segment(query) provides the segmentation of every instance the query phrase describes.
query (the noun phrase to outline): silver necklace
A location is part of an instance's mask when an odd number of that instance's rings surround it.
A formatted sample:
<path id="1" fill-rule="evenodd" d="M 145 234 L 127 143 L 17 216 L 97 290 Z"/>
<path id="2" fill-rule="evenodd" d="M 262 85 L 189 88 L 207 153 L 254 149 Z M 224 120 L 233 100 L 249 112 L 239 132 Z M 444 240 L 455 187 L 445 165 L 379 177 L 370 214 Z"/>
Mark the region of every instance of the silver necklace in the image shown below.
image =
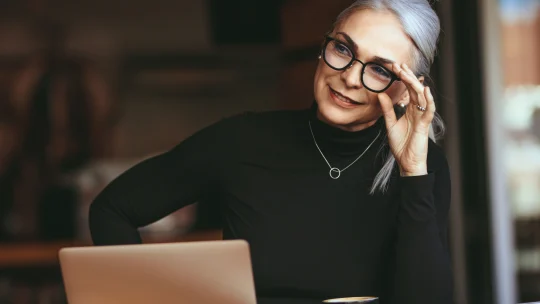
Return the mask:
<path id="1" fill-rule="evenodd" d="M 330 169 L 329 174 L 332 179 L 338 179 L 341 175 L 341 173 L 347 169 L 359 160 L 369 149 L 372 146 L 379 136 L 381 132 L 379 130 L 379 132 L 376 137 L 371 143 L 364 151 L 364 152 L 357 157 L 354 161 L 344 168 L 340 169 L 336 167 L 332 167 L 331 165 L 326 158 L 318 145 L 312 130 L 311 122 L 309 120 L 309 127 L 315 144 L 320 153 L 328 165 Z"/>

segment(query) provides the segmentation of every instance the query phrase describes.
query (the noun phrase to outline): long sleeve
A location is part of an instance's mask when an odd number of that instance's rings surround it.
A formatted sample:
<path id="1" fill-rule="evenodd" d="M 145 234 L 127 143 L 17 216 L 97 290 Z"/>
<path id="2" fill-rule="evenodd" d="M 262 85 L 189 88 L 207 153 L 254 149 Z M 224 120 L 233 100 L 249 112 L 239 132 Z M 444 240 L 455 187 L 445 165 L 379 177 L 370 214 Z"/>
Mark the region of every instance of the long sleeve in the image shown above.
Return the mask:
<path id="1" fill-rule="evenodd" d="M 452 275 L 451 270 L 447 237 L 448 214 L 450 202 L 451 189 L 449 169 L 446 158 L 442 157 L 437 160 L 437 169 L 427 175 L 421 176 L 400 178 L 400 210 L 398 214 L 396 252 L 396 259 L 394 281 L 393 303 L 436 304 L 448 304 L 453 303 Z"/>
<path id="2" fill-rule="evenodd" d="M 141 162 L 125 172 L 108 185 L 96 198 L 90 207 L 89 223 L 92 239 L 95 245 L 131 244 L 142 242 L 137 228 L 148 225 L 183 207 L 199 200 L 215 182 L 219 170 L 218 155 L 223 153 L 223 145 L 217 150 L 217 141 L 222 139 L 220 130 L 224 128 L 222 123 L 218 123 L 202 130 L 193 135 L 169 151 Z"/>

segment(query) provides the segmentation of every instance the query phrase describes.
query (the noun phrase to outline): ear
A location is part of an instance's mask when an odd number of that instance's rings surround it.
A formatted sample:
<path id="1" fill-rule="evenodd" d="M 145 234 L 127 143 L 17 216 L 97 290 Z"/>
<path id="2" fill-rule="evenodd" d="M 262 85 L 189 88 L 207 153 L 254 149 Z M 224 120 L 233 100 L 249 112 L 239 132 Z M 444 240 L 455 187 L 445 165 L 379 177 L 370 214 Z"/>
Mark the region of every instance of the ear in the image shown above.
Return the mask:
<path id="1" fill-rule="evenodd" d="M 396 105 L 401 106 L 401 104 L 405 105 L 406 106 L 408 105 L 410 100 L 409 95 L 409 93 L 407 89 L 406 88 L 398 100 L 396 104 Z"/>
<path id="2" fill-rule="evenodd" d="M 424 84 L 424 80 L 425 80 L 424 76 L 419 76 L 421 77 L 418 77 L 419 82 L 422 84 Z"/>

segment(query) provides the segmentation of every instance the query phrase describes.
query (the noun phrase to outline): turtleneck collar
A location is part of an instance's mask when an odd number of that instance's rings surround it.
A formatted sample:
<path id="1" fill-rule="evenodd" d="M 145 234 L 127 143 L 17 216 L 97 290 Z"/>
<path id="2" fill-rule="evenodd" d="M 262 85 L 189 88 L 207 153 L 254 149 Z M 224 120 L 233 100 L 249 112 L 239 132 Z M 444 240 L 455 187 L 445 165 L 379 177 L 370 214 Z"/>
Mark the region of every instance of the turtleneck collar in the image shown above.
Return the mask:
<path id="1" fill-rule="evenodd" d="M 386 135 L 384 123 L 384 118 L 382 117 L 373 125 L 363 130 L 351 132 L 330 125 L 320 120 L 317 116 L 318 106 L 316 102 L 314 102 L 310 109 L 309 119 L 311 123 L 313 134 L 317 143 L 324 153 L 329 153 L 341 156 L 351 156 L 360 154 L 370 145 L 380 132 L 377 142 L 380 142 L 385 135 Z M 369 149 L 378 149 L 380 146 L 376 143 Z"/>

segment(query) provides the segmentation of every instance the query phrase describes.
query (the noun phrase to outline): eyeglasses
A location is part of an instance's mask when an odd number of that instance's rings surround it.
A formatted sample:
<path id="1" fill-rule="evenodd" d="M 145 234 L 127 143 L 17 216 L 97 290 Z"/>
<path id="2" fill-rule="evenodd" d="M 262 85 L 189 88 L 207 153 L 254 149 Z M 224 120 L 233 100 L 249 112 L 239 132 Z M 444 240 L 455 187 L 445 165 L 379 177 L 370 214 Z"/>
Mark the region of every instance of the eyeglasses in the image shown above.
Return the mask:
<path id="1" fill-rule="evenodd" d="M 326 64 L 334 70 L 343 71 L 351 67 L 356 61 L 362 64 L 360 79 L 363 86 L 370 91 L 377 93 L 383 92 L 391 86 L 394 81 L 401 81 L 392 71 L 377 63 L 373 62 L 364 63 L 356 58 L 353 51 L 342 42 L 334 38 L 327 36 L 324 45 L 322 53 L 322 57 Z"/>

